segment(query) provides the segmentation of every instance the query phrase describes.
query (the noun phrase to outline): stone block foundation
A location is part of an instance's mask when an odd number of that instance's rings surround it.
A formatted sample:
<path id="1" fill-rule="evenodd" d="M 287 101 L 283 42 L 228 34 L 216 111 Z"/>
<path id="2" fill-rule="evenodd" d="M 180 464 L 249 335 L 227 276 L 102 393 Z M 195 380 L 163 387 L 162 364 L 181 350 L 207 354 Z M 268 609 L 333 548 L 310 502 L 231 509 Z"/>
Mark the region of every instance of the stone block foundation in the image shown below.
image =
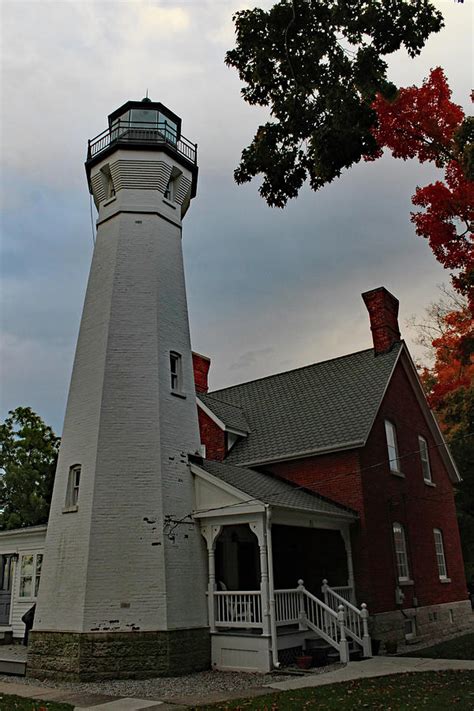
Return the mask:
<path id="1" fill-rule="evenodd" d="M 471 608 L 471 602 L 467 600 L 421 607 L 399 610 L 376 614 L 371 619 L 371 626 L 370 630 L 372 638 L 384 641 L 393 640 L 404 643 L 410 641 L 414 643 L 423 642 L 438 641 L 444 637 L 451 637 L 462 632 L 474 632 L 474 613 Z M 414 620 L 415 636 L 406 638 L 406 620 Z"/>
<path id="2" fill-rule="evenodd" d="M 159 676 L 176 676 L 210 668 L 210 637 L 208 628 L 178 630 L 141 632 L 106 632 L 102 633 L 52 632 L 39 631 L 31 633 L 27 660 L 27 676 L 40 679 L 60 679 L 72 681 L 83 681 L 128 678 L 147 678 Z"/>

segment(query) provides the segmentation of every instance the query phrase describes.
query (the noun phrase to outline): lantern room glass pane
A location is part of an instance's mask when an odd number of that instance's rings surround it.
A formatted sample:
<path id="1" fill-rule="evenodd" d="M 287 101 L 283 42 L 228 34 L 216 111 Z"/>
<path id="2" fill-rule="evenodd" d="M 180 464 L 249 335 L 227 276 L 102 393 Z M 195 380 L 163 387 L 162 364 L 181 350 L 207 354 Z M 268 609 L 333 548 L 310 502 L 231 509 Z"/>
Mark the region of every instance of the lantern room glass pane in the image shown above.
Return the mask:
<path id="1" fill-rule="evenodd" d="M 131 124 L 133 127 L 144 128 L 152 127 L 156 126 L 157 120 L 157 111 L 149 109 L 138 109 L 131 109 Z M 149 126 L 145 125 L 149 123 Z"/>
<path id="2" fill-rule="evenodd" d="M 177 139 L 177 124 L 171 120 L 166 116 L 160 112 L 158 114 L 158 122 L 160 130 L 164 135 L 167 141 L 174 143 L 176 143 Z"/>

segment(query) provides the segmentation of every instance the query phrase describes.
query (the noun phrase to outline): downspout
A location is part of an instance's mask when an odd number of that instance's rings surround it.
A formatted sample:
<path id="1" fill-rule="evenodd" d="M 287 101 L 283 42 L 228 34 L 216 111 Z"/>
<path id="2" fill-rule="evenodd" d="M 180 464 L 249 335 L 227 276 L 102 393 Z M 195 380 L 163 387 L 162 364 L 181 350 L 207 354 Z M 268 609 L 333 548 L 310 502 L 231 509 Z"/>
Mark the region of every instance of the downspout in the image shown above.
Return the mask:
<path id="1" fill-rule="evenodd" d="M 278 659 L 278 646 L 275 607 L 274 577 L 273 562 L 272 540 L 271 529 L 271 514 L 270 505 L 266 504 L 265 506 L 266 520 L 266 529 L 267 551 L 268 560 L 269 596 L 270 620 L 270 627 L 272 651 L 272 662 L 274 668 L 280 668 L 280 663 Z"/>

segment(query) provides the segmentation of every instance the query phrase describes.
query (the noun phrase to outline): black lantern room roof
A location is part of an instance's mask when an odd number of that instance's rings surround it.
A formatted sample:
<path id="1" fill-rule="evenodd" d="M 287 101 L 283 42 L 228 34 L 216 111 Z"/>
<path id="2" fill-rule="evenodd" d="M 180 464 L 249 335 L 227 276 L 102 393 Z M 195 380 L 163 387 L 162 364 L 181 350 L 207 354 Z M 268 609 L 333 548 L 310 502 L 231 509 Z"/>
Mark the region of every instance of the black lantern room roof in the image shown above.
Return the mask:
<path id="1" fill-rule="evenodd" d="M 146 96 L 140 101 L 127 101 L 122 106 L 111 113 L 108 117 L 109 128 L 111 127 L 113 122 L 123 116 L 126 112 L 131 110 L 157 112 L 169 120 L 170 124 L 173 124 L 177 126 L 177 138 L 179 138 L 181 133 L 181 119 L 175 113 L 170 110 L 160 102 L 154 102 Z"/>

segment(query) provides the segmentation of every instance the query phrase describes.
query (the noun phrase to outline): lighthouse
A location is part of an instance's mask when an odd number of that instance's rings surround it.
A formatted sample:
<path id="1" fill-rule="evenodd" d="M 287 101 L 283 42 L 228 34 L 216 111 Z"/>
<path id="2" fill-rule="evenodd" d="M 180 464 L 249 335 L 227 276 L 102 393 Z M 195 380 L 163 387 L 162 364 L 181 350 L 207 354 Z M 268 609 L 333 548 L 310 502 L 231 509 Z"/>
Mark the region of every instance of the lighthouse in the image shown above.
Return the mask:
<path id="1" fill-rule="evenodd" d="M 203 539 L 190 516 L 193 506 L 193 484 L 187 457 L 199 451 L 200 445 L 182 253 L 182 221 L 195 194 L 198 174 L 196 145 L 182 136 L 180 118 L 162 104 L 148 99 L 129 101 L 109 115 L 107 129 L 89 142 L 86 166 L 88 185 L 98 211 L 96 240 L 77 343 L 49 521 L 41 582 L 27 666 L 32 676 L 80 679 L 151 676 L 202 669 L 209 665 L 209 637 L 205 593 L 207 578 Z"/>

